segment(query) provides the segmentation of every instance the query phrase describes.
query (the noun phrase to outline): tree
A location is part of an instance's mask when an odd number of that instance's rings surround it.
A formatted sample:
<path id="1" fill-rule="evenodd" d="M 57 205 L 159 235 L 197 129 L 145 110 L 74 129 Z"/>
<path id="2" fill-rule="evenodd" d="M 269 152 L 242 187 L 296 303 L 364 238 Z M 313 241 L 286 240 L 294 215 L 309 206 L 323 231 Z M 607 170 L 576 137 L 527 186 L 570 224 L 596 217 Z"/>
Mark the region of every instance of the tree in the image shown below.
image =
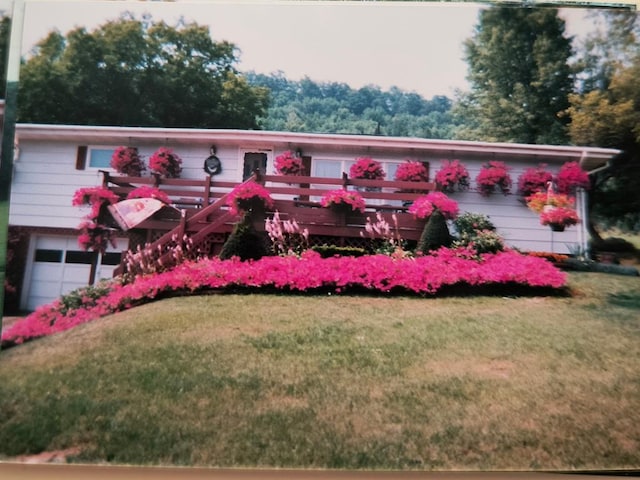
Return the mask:
<path id="1" fill-rule="evenodd" d="M 561 144 L 567 141 L 566 125 L 568 120 L 560 115 L 568 106 L 568 94 L 572 91 L 573 79 L 568 61 L 572 54 L 571 40 L 564 36 L 565 28 L 564 21 L 558 17 L 557 10 L 544 8 L 524 8 L 494 7 L 482 11 L 473 37 L 465 42 L 465 57 L 468 64 L 471 91 L 460 96 L 456 111 L 464 127 L 458 131 L 457 136 L 464 139 L 528 143 Z"/>
<path id="2" fill-rule="evenodd" d="M 182 22 L 173 27 L 161 22 L 155 23 L 149 18 L 138 20 L 125 14 L 119 20 L 108 22 L 91 32 L 79 27 L 64 36 L 55 30 L 38 43 L 32 56 L 25 61 L 21 71 L 19 121 L 26 122 L 112 125 L 223 128 L 259 128 L 258 118 L 265 113 L 268 102 L 268 92 L 265 88 L 252 87 L 235 71 L 236 51 L 234 45 L 225 41 L 214 42 L 207 27 Z"/>
<path id="3" fill-rule="evenodd" d="M 609 26 L 604 37 L 593 37 L 587 40 L 585 52 L 589 55 L 591 68 L 586 69 L 582 77 L 582 91 L 570 96 L 570 107 L 567 111 L 571 121 L 569 130 L 572 141 L 578 144 L 622 149 L 623 153 L 615 159 L 608 168 L 591 176 L 592 181 L 591 210 L 604 226 L 615 226 L 636 231 L 640 230 L 640 49 L 633 40 L 640 27 L 638 16 L 619 14 L 608 14 L 605 18 Z M 598 233 L 592 228 L 592 235 L 598 240 Z M 596 38 L 605 38 L 599 47 Z M 600 59 L 594 52 L 605 56 Z"/>

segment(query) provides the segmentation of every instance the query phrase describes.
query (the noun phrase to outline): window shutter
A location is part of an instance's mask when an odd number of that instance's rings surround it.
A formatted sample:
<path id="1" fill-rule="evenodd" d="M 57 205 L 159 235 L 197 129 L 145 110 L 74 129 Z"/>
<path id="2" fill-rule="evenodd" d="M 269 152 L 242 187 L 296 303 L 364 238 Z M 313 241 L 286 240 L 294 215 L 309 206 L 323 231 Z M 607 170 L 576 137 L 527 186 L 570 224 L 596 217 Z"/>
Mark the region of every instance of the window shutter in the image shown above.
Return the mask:
<path id="1" fill-rule="evenodd" d="M 77 150 L 76 163 L 76 170 L 84 170 L 86 167 L 87 156 L 88 148 L 87 146 L 78 146 Z"/>

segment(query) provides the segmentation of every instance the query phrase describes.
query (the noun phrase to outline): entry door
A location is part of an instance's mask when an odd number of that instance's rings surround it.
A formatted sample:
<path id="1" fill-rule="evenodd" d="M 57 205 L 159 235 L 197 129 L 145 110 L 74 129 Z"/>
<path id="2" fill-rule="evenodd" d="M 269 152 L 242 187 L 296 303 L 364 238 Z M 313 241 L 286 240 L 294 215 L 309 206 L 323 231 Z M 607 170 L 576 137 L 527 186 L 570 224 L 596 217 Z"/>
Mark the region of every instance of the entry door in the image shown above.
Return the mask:
<path id="1" fill-rule="evenodd" d="M 258 168 L 262 174 L 267 174 L 267 161 L 268 157 L 267 153 L 263 152 L 256 152 L 251 151 L 251 152 L 244 152 L 243 175 L 243 181 L 245 181 L 252 176 L 253 172 Z"/>

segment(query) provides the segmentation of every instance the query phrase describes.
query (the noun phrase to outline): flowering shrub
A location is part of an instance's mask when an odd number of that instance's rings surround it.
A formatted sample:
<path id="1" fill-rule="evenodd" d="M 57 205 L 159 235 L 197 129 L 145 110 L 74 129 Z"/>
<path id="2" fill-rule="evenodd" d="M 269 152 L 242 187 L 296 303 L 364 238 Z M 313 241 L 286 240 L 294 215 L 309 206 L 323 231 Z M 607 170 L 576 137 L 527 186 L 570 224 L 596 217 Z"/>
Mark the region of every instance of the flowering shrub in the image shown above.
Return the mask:
<path id="1" fill-rule="evenodd" d="M 487 196 L 494 192 L 498 188 L 505 195 L 509 193 L 512 185 L 512 180 L 508 172 L 508 168 L 503 162 L 495 161 L 491 161 L 485 164 L 484 164 L 476 179 L 480 192 L 483 196 Z"/>
<path id="2" fill-rule="evenodd" d="M 385 178 L 386 174 L 379 162 L 369 157 L 361 157 L 356 159 L 356 163 L 351 166 L 349 174 L 350 178 L 357 179 L 381 180 Z"/>
<path id="3" fill-rule="evenodd" d="M 400 234 L 397 215 L 392 213 L 393 229 L 388 221 L 384 218 L 380 212 L 376 212 L 376 221 L 372 222 L 371 217 L 366 217 L 365 232 L 373 241 L 380 241 L 375 250 L 376 253 L 388 255 L 398 258 L 403 258 L 411 255 L 404 250 L 405 243 Z M 365 236 L 364 232 L 360 232 L 361 237 Z"/>
<path id="4" fill-rule="evenodd" d="M 140 156 L 137 148 L 131 147 L 119 146 L 114 152 L 111 159 L 110 166 L 115 169 L 118 173 L 128 176 L 140 177 L 145 168 L 145 166 L 141 156 Z"/>
<path id="5" fill-rule="evenodd" d="M 301 230 L 296 220 L 281 220 L 279 212 L 275 211 L 273 218 L 265 218 L 265 229 L 271 239 L 273 252 L 278 255 L 299 255 L 309 248 L 309 232 L 307 228 Z"/>
<path id="6" fill-rule="evenodd" d="M 538 192 L 526 198 L 528 208 L 529 208 L 536 213 L 540 214 L 546 206 L 573 208 L 575 202 L 572 198 L 564 194 L 557 194 L 550 192 Z"/>
<path id="7" fill-rule="evenodd" d="M 579 187 L 586 189 L 590 188 L 590 182 L 588 174 L 582 169 L 577 161 L 569 162 L 562 165 L 556 177 L 557 191 L 564 194 L 575 194 L 576 189 Z"/>
<path id="8" fill-rule="evenodd" d="M 436 183 L 441 190 L 448 193 L 453 193 L 456 189 L 465 190 L 469 187 L 469 174 L 466 168 L 457 160 L 450 161 L 444 160 L 440 169 L 436 174 L 435 179 Z"/>
<path id="9" fill-rule="evenodd" d="M 274 162 L 274 166 L 277 173 L 281 175 L 304 175 L 304 168 L 302 161 L 300 157 L 296 156 L 290 151 L 285 151 L 280 155 L 275 158 Z"/>
<path id="10" fill-rule="evenodd" d="M 532 167 L 524 171 L 518 178 L 518 192 L 524 197 L 528 197 L 535 193 L 544 191 L 547 189 L 547 185 L 553 180 L 553 174 L 545 170 L 546 164 L 542 164 L 537 167 Z"/>
<path id="11" fill-rule="evenodd" d="M 549 225 L 555 230 L 562 231 L 565 227 L 577 224 L 579 219 L 577 213 L 574 209 L 565 207 L 552 207 L 548 208 L 545 208 L 540 215 L 540 223 L 543 225 Z"/>
<path id="12" fill-rule="evenodd" d="M 426 182 L 428 181 L 428 170 L 423 162 L 412 160 L 408 160 L 399 165 L 396 171 L 394 179 L 397 181 Z"/>
<path id="13" fill-rule="evenodd" d="M 79 232 L 78 241 L 79 246 L 85 251 L 89 250 L 104 253 L 111 243 L 115 248 L 115 232 L 98 221 L 106 205 L 115 203 L 120 199 L 117 195 L 109 190 L 102 187 L 89 187 L 79 189 L 75 192 L 71 202 L 73 206 L 91 205 L 91 210 L 77 228 Z"/>
<path id="14" fill-rule="evenodd" d="M 86 251 L 91 250 L 97 252 L 104 253 L 110 244 L 115 248 L 116 246 L 115 231 L 105 225 L 96 222 L 92 220 L 85 220 L 78 227 L 79 232 L 78 241 L 79 247 Z"/>
<path id="15" fill-rule="evenodd" d="M 417 218 L 424 219 L 430 217 L 434 210 L 437 209 L 441 211 L 446 219 L 454 219 L 458 214 L 459 210 L 458 203 L 451 199 L 441 192 L 432 192 L 415 200 L 408 210 L 408 212 L 412 214 Z"/>
<path id="16" fill-rule="evenodd" d="M 491 221 L 489 217 L 483 214 L 469 212 L 465 212 L 460 215 L 454 220 L 454 224 L 459 235 L 468 234 L 472 234 L 475 232 L 485 230 L 495 231 L 496 227 Z"/>
<path id="17" fill-rule="evenodd" d="M 119 201 L 119 197 L 111 191 L 102 187 L 85 187 L 77 190 L 74 194 L 72 201 L 72 206 L 82 206 L 87 205 L 91 206 L 91 211 L 87 216 L 87 218 L 94 219 L 98 217 L 103 206 L 107 204 L 113 204 Z"/>
<path id="18" fill-rule="evenodd" d="M 455 225 L 458 238 L 453 244 L 454 247 L 462 247 L 474 252 L 477 254 L 494 253 L 505 249 L 503 238 L 496 232 L 496 227 L 490 220 L 488 216 L 481 214 L 466 212 L 454 219 L 454 225 Z"/>
<path id="19" fill-rule="evenodd" d="M 322 206 L 327 208 L 342 209 L 364 212 L 366 207 L 365 202 L 361 195 L 354 191 L 350 191 L 342 189 L 338 189 L 327 192 L 322 198 L 320 202 Z"/>
<path id="20" fill-rule="evenodd" d="M 246 212 L 250 212 L 265 207 L 272 208 L 274 204 L 269 191 L 263 186 L 253 181 L 249 181 L 235 187 L 229 194 L 226 203 L 230 208 L 231 213 L 237 215 Z"/>
<path id="21" fill-rule="evenodd" d="M 509 251 L 481 255 L 475 260 L 462 250 L 442 249 L 430 255 L 407 259 L 396 259 L 383 255 L 322 258 L 318 253 L 308 250 L 301 256 L 268 256 L 256 261 L 222 260 L 218 258 L 208 258 L 193 262 L 185 262 L 172 270 L 157 274 L 141 277 L 129 284 L 113 281 L 107 294 L 97 299 L 90 299 L 83 307 L 67 309 L 64 314 L 60 300 L 40 307 L 32 314 L 17 322 L 2 332 L 2 346 L 6 347 L 39 337 L 67 330 L 83 323 L 153 300 L 163 293 L 173 292 L 190 293 L 206 290 L 244 287 L 279 291 L 320 292 L 330 291 L 340 293 L 355 288 L 375 292 L 391 292 L 432 295 L 449 286 L 508 286 L 539 287 L 557 289 L 566 286 L 566 275 L 546 260 Z"/>
<path id="22" fill-rule="evenodd" d="M 127 196 L 127 199 L 142 198 L 153 198 L 163 202 L 167 204 L 171 204 L 171 200 L 166 193 L 157 188 L 148 186 L 142 186 L 132 190 Z"/>
<path id="23" fill-rule="evenodd" d="M 170 149 L 165 147 L 160 147 L 149 159 L 149 167 L 152 172 L 168 178 L 178 178 L 182 171 L 182 159 Z"/>

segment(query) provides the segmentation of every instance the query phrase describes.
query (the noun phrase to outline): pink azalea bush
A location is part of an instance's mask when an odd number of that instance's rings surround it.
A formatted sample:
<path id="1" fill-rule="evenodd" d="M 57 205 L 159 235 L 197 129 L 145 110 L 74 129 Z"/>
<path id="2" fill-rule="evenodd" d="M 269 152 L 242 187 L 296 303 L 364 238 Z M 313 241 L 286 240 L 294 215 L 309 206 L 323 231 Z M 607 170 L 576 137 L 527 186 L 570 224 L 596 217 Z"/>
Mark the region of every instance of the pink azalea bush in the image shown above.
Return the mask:
<path id="1" fill-rule="evenodd" d="M 326 193 L 321 199 L 321 205 L 326 208 L 332 208 L 337 209 L 344 208 L 348 210 L 364 212 L 366 207 L 365 202 L 361 195 L 358 192 L 341 189 L 333 190 Z"/>
<path id="2" fill-rule="evenodd" d="M 262 207 L 273 208 L 274 203 L 269 190 L 263 186 L 253 181 L 249 181 L 235 187 L 229 194 L 225 204 L 230 207 L 230 212 L 235 215 L 239 215 L 256 209 Z"/>
<path id="3" fill-rule="evenodd" d="M 356 162 L 350 168 L 349 174 L 350 178 L 357 179 L 384 180 L 386 174 L 383 169 L 381 163 L 369 157 L 361 157 L 356 159 Z"/>
<path id="4" fill-rule="evenodd" d="M 424 163 L 416 160 L 407 160 L 398 166 L 394 178 L 397 181 L 424 182 L 428 182 L 428 170 Z"/>
<path id="5" fill-rule="evenodd" d="M 294 155 L 291 151 L 286 151 L 276 157 L 274 161 L 274 166 L 277 173 L 281 175 L 304 175 L 304 167 L 302 163 L 302 159 L 298 156 Z"/>
<path id="6" fill-rule="evenodd" d="M 158 188 L 149 186 L 142 186 L 132 190 L 127 196 L 127 199 L 144 198 L 151 198 L 159 200 L 164 203 L 171 204 L 171 200 L 167 194 Z"/>
<path id="7" fill-rule="evenodd" d="M 162 147 L 155 151 L 149 159 L 149 167 L 152 172 L 168 178 L 179 178 L 182 171 L 182 159 L 169 148 L 165 147 Z"/>
<path id="8" fill-rule="evenodd" d="M 590 188 L 590 182 L 588 174 L 582 169 L 577 161 L 569 162 L 562 165 L 556 177 L 557 191 L 564 194 L 575 194 L 576 189 L 580 187 L 586 189 Z"/>
<path id="9" fill-rule="evenodd" d="M 542 164 L 537 167 L 532 167 L 525 170 L 518 178 L 518 192 L 524 197 L 528 197 L 538 192 L 544 192 L 547 188 L 548 184 L 553 180 L 553 176 L 551 172 L 547 171 L 545 164 Z"/>
<path id="10" fill-rule="evenodd" d="M 458 215 L 459 211 L 458 203 L 450 198 L 442 192 L 432 192 L 415 200 L 408 210 L 409 213 L 413 214 L 416 218 L 423 219 L 429 218 L 435 209 L 440 210 L 446 219 L 453 219 Z"/>
<path id="11" fill-rule="evenodd" d="M 128 176 L 140 177 L 145 168 L 145 166 L 141 156 L 140 156 L 137 148 L 121 146 L 116 148 L 111 159 L 110 166 L 119 173 Z"/>
<path id="12" fill-rule="evenodd" d="M 504 162 L 496 161 L 489 161 L 488 163 L 484 164 L 476 178 L 476 182 L 480 191 L 483 196 L 487 196 L 494 192 L 497 188 L 505 195 L 510 192 L 512 184 L 512 180 L 509 173 L 508 174 L 509 169 Z"/>
<path id="13" fill-rule="evenodd" d="M 441 190 L 448 193 L 453 193 L 456 189 L 465 190 L 469 187 L 469 173 L 465 166 L 458 160 L 451 160 L 453 161 L 444 160 L 440 169 L 436 174 L 435 179 L 436 183 Z"/>
<path id="14" fill-rule="evenodd" d="M 217 257 L 185 262 L 172 270 L 138 278 L 134 283 L 124 284 L 113 281 L 106 294 L 98 298 L 80 299 L 78 308 L 65 307 L 61 299 L 40 307 L 33 313 L 2 332 L 3 347 L 22 343 L 28 340 L 60 332 L 113 313 L 125 310 L 168 294 L 187 294 L 205 291 L 245 288 L 287 292 L 332 292 L 339 293 L 355 289 L 385 293 L 406 293 L 422 295 L 434 295 L 448 287 L 459 286 L 481 287 L 486 286 L 521 286 L 529 288 L 561 289 L 566 286 L 566 275 L 544 259 L 508 251 L 481 255 L 477 261 L 474 252 L 442 248 L 432 255 L 399 259 L 384 255 L 374 255 L 362 257 L 334 257 L 323 259 L 318 253 L 308 250 L 300 256 L 278 256 L 264 257 L 257 261 L 221 260 Z"/>

